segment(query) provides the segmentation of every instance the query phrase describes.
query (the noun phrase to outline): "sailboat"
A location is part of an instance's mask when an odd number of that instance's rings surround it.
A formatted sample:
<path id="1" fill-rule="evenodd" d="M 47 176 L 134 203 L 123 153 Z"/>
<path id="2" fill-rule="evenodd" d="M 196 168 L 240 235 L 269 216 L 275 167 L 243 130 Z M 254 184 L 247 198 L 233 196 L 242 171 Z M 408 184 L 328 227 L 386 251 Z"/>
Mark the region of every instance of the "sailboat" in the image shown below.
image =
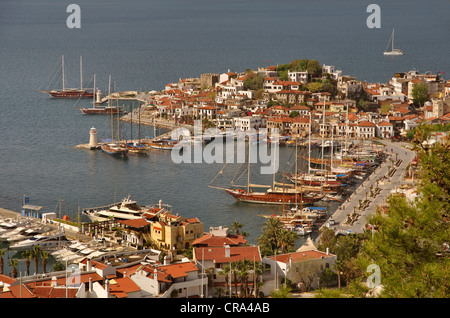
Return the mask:
<path id="1" fill-rule="evenodd" d="M 139 105 L 139 118 L 138 122 L 139 128 L 139 136 L 138 141 L 133 140 L 132 131 L 133 133 L 133 125 L 132 127 L 133 119 L 132 117 L 133 111 L 131 111 L 131 118 L 130 122 L 131 126 L 131 135 L 130 140 L 126 142 L 126 148 L 128 148 L 129 152 L 129 153 L 138 154 L 148 154 L 147 146 L 145 144 L 141 143 L 141 129 L 140 124 L 141 126 L 140 119 L 141 105 Z"/>
<path id="2" fill-rule="evenodd" d="M 390 56 L 397 55 L 403 55 L 404 53 L 402 50 L 398 49 L 394 49 L 394 30 L 393 28 L 392 34 L 385 51 L 384 50 L 384 55 L 392 55 Z M 391 44 L 391 49 L 389 52 L 388 49 Z"/>
<path id="3" fill-rule="evenodd" d="M 110 104 L 110 97 L 108 100 L 108 105 L 106 106 L 101 106 L 97 105 L 96 98 L 96 94 L 93 94 L 93 96 L 92 107 L 88 108 L 82 108 L 80 109 L 83 114 L 116 114 L 124 112 L 124 107 L 112 106 Z M 94 73 L 94 93 L 96 90 L 96 76 Z"/>
<path id="4" fill-rule="evenodd" d="M 117 157 L 121 157 L 125 158 L 126 157 L 128 152 L 128 148 L 127 147 L 123 147 L 119 142 L 114 142 L 114 115 L 115 114 L 111 113 L 111 127 L 112 137 L 110 142 L 105 142 L 107 143 L 102 144 L 101 149 L 104 152 L 109 155 Z M 109 95 L 110 97 L 111 76 L 109 78 Z"/>
<path id="5" fill-rule="evenodd" d="M 251 152 L 249 148 L 248 158 L 247 175 L 247 189 L 237 188 L 221 188 L 240 202 L 263 204 L 271 204 L 275 205 L 288 204 L 297 204 L 300 202 L 305 205 L 310 205 L 322 199 L 324 195 L 316 194 L 311 194 L 298 187 L 289 186 L 282 183 L 283 187 L 280 187 L 280 183 L 275 181 L 275 170 L 273 177 L 273 185 L 264 185 L 252 184 L 250 181 L 250 156 Z M 253 191 L 254 188 L 266 188 L 266 191 Z M 223 172 L 220 170 L 219 174 Z"/>
<path id="6" fill-rule="evenodd" d="M 38 90 L 48 94 L 53 98 L 63 98 L 67 99 L 72 98 L 92 98 L 94 94 L 94 91 L 89 91 L 83 87 L 82 61 L 82 57 L 80 55 L 80 88 L 66 88 L 64 57 L 62 54 L 61 68 L 62 76 L 62 89 L 58 90 L 59 89 L 47 90 Z"/>

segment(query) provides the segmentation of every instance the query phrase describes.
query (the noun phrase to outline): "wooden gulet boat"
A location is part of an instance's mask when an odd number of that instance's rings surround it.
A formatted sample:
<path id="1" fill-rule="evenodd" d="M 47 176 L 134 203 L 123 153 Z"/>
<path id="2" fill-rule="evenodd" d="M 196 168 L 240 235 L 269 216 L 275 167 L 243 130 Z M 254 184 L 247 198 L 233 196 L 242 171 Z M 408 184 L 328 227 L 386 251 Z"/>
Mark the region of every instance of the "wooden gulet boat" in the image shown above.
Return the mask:
<path id="1" fill-rule="evenodd" d="M 62 99 L 71 99 L 88 98 L 92 98 L 94 94 L 94 91 L 89 91 L 83 88 L 82 60 L 82 58 L 80 55 L 80 88 L 66 88 L 65 70 L 64 59 L 64 55 L 62 55 L 61 62 L 62 84 L 62 89 L 56 89 L 38 90 L 48 94 L 51 98 Z"/>

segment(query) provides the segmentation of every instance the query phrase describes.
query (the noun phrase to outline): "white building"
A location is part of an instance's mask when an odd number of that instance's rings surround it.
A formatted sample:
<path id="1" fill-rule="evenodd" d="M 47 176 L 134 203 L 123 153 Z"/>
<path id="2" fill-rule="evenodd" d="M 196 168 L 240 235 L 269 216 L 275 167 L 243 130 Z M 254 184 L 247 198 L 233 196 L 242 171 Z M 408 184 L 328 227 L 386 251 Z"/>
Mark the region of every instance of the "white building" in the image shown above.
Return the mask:
<path id="1" fill-rule="evenodd" d="M 293 71 L 295 72 L 288 71 L 288 74 L 290 81 L 305 83 L 308 83 L 308 72 L 306 71 L 302 72 L 298 71 Z"/>
<path id="2" fill-rule="evenodd" d="M 233 118 L 234 124 L 234 128 L 237 130 L 248 131 L 251 129 L 258 129 L 262 127 L 262 120 L 261 116 L 246 116 L 242 117 L 237 117 Z"/>

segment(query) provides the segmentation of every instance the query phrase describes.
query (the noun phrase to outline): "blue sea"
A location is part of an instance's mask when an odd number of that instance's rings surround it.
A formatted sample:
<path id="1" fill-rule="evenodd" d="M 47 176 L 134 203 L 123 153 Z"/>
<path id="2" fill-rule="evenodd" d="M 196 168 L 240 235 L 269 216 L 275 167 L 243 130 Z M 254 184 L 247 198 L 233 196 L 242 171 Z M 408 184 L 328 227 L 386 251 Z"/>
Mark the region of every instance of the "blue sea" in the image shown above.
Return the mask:
<path id="1" fill-rule="evenodd" d="M 148 157 L 129 156 L 129 160 L 116 160 L 100 152 L 75 149 L 76 145 L 89 142 L 89 128 L 96 127 L 100 139 L 110 137 L 110 127 L 106 118 L 101 116 L 83 116 L 77 108 L 90 105 L 90 100 L 54 100 L 38 90 L 49 83 L 63 54 L 65 58 L 67 87 L 79 87 L 79 57 L 83 56 L 83 80 L 86 85 L 96 73 L 98 87 L 106 94 L 108 90 L 108 76 L 111 75 L 115 89 L 146 91 L 163 89 L 166 83 L 176 82 L 181 78 L 198 77 L 203 73 L 239 72 L 263 66 L 282 64 L 300 58 L 315 59 L 322 64 L 333 65 L 344 73 L 368 82 L 387 82 L 396 73 L 416 69 L 422 72 L 443 72 L 445 78 L 450 71 L 450 0 L 385 0 L 377 2 L 381 10 L 381 28 L 368 29 L 366 21 L 370 14 L 366 8 L 373 1 L 353 0 L 282 0 L 278 1 L 260 0 L 128 0 L 77 0 L 81 13 L 81 28 L 68 29 L 66 22 L 71 12 L 66 12 L 69 2 L 53 0 L 1 0 L 0 5 L 0 207 L 20 212 L 23 196 L 30 197 L 30 204 L 46 206 L 43 212 L 55 211 L 58 199 L 63 199 L 63 212 L 73 218 L 79 206 L 83 208 L 104 205 L 117 201 L 130 194 L 142 205 L 155 203 L 160 200 L 173 206 L 174 212 L 187 217 L 198 217 L 205 225 L 205 230 L 212 226 L 230 226 L 235 220 L 243 224 L 250 243 L 256 243 L 265 219 L 258 214 L 281 213 L 280 208 L 260 205 L 240 204 L 224 192 L 207 186 L 224 165 L 220 164 L 173 164 L 169 152 L 151 151 Z M 387 57 L 382 54 L 395 27 L 395 46 L 405 51 L 405 56 Z M 293 163 L 292 148 L 281 149 L 278 176 Z M 234 170 L 222 176 L 221 185 L 227 185 L 234 175 Z M 271 176 L 255 176 L 251 180 L 271 183 Z M 153 135 L 153 127 L 142 127 L 142 135 Z M 123 122 L 121 129 L 124 135 L 130 134 L 130 127 Z M 138 103 L 127 103 L 128 109 L 138 107 Z M 329 204 L 330 213 L 338 205 Z"/>

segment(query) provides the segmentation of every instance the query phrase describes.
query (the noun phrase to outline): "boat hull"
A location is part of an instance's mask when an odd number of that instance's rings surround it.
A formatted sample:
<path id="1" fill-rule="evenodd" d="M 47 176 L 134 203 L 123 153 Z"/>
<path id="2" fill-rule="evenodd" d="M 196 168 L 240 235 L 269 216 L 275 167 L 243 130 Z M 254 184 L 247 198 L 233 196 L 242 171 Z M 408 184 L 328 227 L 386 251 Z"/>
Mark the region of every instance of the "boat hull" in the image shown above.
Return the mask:
<path id="1" fill-rule="evenodd" d="M 258 192 L 250 192 L 250 193 L 240 189 L 226 189 L 226 192 L 234 197 L 237 201 L 241 202 L 261 204 L 271 204 L 275 205 L 290 204 L 297 204 L 310 205 L 322 199 L 324 197 L 322 196 L 307 197 L 299 193 L 284 193 Z"/>
<path id="2" fill-rule="evenodd" d="M 123 109 L 112 108 L 106 107 L 96 107 L 92 108 L 84 108 L 80 109 L 83 114 L 90 115 L 98 115 L 117 114 L 125 112 L 123 110 Z"/>
<path id="3" fill-rule="evenodd" d="M 89 98 L 93 98 L 93 92 L 91 92 L 84 90 L 74 89 L 74 90 L 54 91 L 41 91 L 48 94 L 51 98 L 60 99 L 68 99 Z"/>
<path id="4" fill-rule="evenodd" d="M 128 152 L 128 149 L 122 148 L 123 147 L 112 146 L 108 144 L 105 144 L 101 146 L 101 150 L 105 153 L 111 156 L 116 157 L 126 157 Z"/>

